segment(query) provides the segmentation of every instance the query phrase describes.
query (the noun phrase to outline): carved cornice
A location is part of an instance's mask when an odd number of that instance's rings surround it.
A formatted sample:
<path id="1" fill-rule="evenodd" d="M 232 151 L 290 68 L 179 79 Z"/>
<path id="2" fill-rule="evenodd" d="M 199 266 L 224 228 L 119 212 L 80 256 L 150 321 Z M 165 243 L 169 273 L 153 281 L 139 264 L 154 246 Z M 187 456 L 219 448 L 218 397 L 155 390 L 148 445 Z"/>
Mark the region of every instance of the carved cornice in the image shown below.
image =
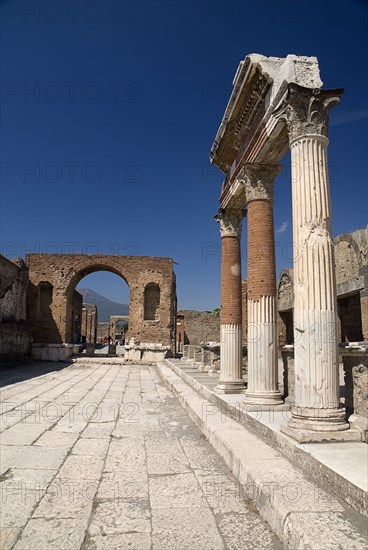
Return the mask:
<path id="1" fill-rule="evenodd" d="M 233 162 L 237 155 L 245 136 L 253 129 L 253 122 L 261 109 L 262 114 L 264 114 L 264 99 L 271 84 L 270 79 L 267 75 L 263 74 L 258 66 L 253 67 L 253 74 L 249 75 L 249 80 L 244 87 L 237 91 L 235 100 L 233 93 L 231 97 L 232 103 L 230 112 L 227 110 L 220 127 L 221 131 L 219 131 L 211 150 L 210 157 L 211 161 L 219 167 L 224 173 L 228 173 Z"/>
<path id="2" fill-rule="evenodd" d="M 220 225 L 221 238 L 226 237 L 236 237 L 240 238 L 242 229 L 242 221 L 245 213 L 242 209 L 236 210 L 232 210 L 224 209 L 220 208 L 218 212 L 214 218 Z"/>
<path id="3" fill-rule="evenodd" d="M 288 128 L 289 138 L 290 143 L 294 140 L 305 135 L 316 135 L 328 137 L 329 110 L 340 101 L 340 96 L 344 93 L 343 89 L 322 90 L 318 88 L 312 89 L 303 87 L 293 83 L 288 86 L 286 95 L 274 112 L 273 115 L 281 120 L 285 120 Z"/>
<path id="4" fill-rule="evenodd" d="M 246 202 L 248 203 L 254 200 L 260 200 L 262 199 L 273 200 L 274 179 L 278 175 L 282 168 L 282 165 L 268 165 L 244 164 L 239 173 L 238 179 L 244 183 L 245 190 Z"/>

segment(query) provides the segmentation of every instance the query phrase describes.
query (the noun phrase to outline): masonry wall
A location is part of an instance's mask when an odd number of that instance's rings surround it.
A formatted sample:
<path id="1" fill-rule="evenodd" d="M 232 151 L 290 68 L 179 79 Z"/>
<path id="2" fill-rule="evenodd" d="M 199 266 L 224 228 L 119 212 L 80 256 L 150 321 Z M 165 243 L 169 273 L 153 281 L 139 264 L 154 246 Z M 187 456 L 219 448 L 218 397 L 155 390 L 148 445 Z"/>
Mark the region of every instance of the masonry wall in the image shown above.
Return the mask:
<path id="1" fill-rule="evenodd" d="M 368 227 L 349 234 L 342 234 L 334 238 L 335 269 L 337 288 L 337 296 L 339 320 L 339 341 L 346 342 L 368 340 Z M 292 343 L 292 318 L 294 297 L 293 292 L 293 269 L 282 270 L 278 284 L 278 322 L 279 344 L 283 345 Z"/>
<path id="2" fill-rule="evenodd" d="M 122 277 L 127 283 L 130 289 L 129 336 L 136 338 L 143 343 L 160 343 L 174 347 L 176 296 L 176 287 L 172 260 L 167 258 L 123 256 L 87 255 L 30 254 L 25 258 L 29 269 L 30 286 L 28 296 L 28 310 L 32 319 L 33 331 L 35 342 L 53 343 L 70 343 L 72 336 L 72 320 L 71 307 L 72 295 L 79 281 L 85 276 L 93 272 L 105 270 L 113 272 Z M 146 286 L 152 283 L 159 285 L 160 291 L 160 302 L 158 306 L 156 318 L 152 320 L 144 320 L 144 296 Z M 52 288 L 52 300 L 50 306 L 50 319 L 43 319 L 38 317 L 38 308 L 40 289 L 46 281 Z"/>
<path id="3" fill-rule="evenodd" d="M 82 311 L 81 336 L 82 343 L 91 343 L 95 344 L 97 341 L 98 312 L 97 305 L 92 304 L 83 304 Z M 107 327 L 108 332 L 108 323 L 106 323 Z"/>
<path id="4" fill-rule="evenodd" d="M 220 342 L 220 317 L 208 312 L 189 310 L 180 310 L 178 313 L 184 326 L 184 344 L 198 345 L 202 342 Z"/>
<path id="5" fill-rule="evenodd" d="M 28 280 L 28 270 L 23 260 L 17 258 L 11 261 L 0 254 L 0 361 L 11 361 L 21 359 L 26 357 L 30 354 L 31 338 L 30 332 L 26 316 L 26 300 Z"/>

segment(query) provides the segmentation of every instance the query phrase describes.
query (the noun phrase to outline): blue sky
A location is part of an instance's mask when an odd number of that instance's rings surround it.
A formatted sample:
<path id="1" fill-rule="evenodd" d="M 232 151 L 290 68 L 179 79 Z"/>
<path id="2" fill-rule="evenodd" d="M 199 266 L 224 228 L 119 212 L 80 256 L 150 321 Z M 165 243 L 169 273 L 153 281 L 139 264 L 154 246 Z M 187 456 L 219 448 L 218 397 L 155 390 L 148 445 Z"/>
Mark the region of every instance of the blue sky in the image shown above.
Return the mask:
<path id="1" fill-rule="evenodd" d="M 180 308 L 211 309 L 219 306 L 220 270 L 220 242 L 218 225 L 212 220 L 217 210 L 222 174 L 208 162 L 209 151 L 231 92 L 231 83 L 240 60 L 251 52 L 283 57 L 289 53 L 318 56 L 324 87 L 345 87 L 342 103 L 331 111 L 329 155 L 334 235 L 363 227 L 367 222 L 367 3 L 362 1 L 250 1 L 246 2 L 172 1 L 22 1 L 0 2 L 2 31 L 1 36 L 1 250 L 7 257 L 24 256 L 25 251 L 107 253 L 165 256 L 174 258 Z M 290 158 L 286 156 L 283 171 L 276 180 L 275 223 L 278 272 L 291 264 L 291 213 Z M 115 301 L 128 301 L 128 285 L 112 274 L 96 273 L 80 282 Z M 244 227 L 243 273 L 246 277 L 246 231 Z"/>

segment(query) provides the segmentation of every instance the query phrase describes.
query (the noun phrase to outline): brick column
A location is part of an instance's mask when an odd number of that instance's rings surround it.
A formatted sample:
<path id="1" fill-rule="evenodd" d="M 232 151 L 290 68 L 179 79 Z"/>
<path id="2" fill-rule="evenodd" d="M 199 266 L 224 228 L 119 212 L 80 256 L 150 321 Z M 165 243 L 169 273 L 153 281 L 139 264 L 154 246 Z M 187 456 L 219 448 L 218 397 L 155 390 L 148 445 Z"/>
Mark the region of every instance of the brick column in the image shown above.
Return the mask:
<path id="1" fill-rule="evenodd" d="M 219 213 L 215 218 L 220 224 L 222 249 L 221 272 L 221 314 L 220 337 L 220 378 L 216 389 L 218 393 L 236 393 L 245 390 L 245 385 L 242 375 L 242 303 L 241 280 L 241 257 L 240 240 L 242 225 L 243 213 L 242 209 L 234 210 L 224 210 L 220 209 Z"/>
<path id="2" fill-rule="evenodd" d="M 281 166 L 265 165 L 244 165 L 239 176 L 244 180 L 247 204 L 248 226 L 248 271 L 247 275 L 248 339 L 248 386 L 245 395 L 245 402 L 259 406 L 279 405 L 283 404 L 278 387 L 278 364 L 277 353 L 278 345 L 277 334 L 276 279 L 273 210 L 273 195 L 274 179 L 281 170 Z"/>
<path id="3" fill-rule="evenodd" d="M 291 153 L 294 257 L 294 307 L 295 363 L 295 406 L 290 422 L 282 430 L 299 441 L 326 439 L 338 437 L 338 433 L 348 429 L 350 425 L 344 420 L 345 412 L 340 406 L 339 388 L 337 310 L 334 249 L 331 231 L 331 208 L 327 154 L 328 110 L 338 102 L 343 90 L 312 90 L 291 84 L 283 107 L 288 128 Z"/>

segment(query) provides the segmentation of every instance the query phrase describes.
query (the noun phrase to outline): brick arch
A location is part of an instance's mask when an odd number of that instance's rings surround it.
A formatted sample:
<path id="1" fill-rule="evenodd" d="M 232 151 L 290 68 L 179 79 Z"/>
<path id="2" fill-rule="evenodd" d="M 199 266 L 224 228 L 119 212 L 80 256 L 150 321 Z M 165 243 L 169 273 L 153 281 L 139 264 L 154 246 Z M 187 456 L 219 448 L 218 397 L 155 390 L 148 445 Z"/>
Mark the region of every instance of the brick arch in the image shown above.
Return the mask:
<path id="1" fill-rule="evenodd" d="M 30 310 L 34 305 L 34 295 L 33 288 L 36 288 L 40 281 L 48 281 L 54 288 L 54 296 L 52 314 L 54 323 L 47 335 L 44 331 L 41 337 L 38 333 L 37 323 L 35 323 L 34 336 L 34 342 L 57 343 L 71 343 L 71 309 L 70 305 L 73 293 L 78 283 L 84 276 L 97 271 L 107 271 L 117 274 L 129 285 L 130 295 L 129 334 L 142 342 L 172 345 L 175 326 L 175 301 L 176 295 L 175 278 L 172 259 L 159 257 L 137 256 L 103 255 L 64 254 L 28 254 L 26 260 L 29 270 L 30 287 L 28 304 Z M 144 321 L 144 289 L 148 282 L 155 282 L 160 286 L 162 301 L 160 308 L 159 321 L 154 324 Z"/>
<path id="2" fill-rule="evenodd" d="M 113 273 L 119 276 L 129 285 L 130 276 L 129 269 L 124 269 L 122 262 L 115 261 L 113 256 L 106 256 L 99 258 L 95 256 L 85 256 L 87 257 L 73 267 L 73 272 L 70 273 L 66 279 L 67 285 L 65 289 L 65 294 L 74 290 L 82 279 L 88 275 L 100 271 L 105 271 Z"/>

